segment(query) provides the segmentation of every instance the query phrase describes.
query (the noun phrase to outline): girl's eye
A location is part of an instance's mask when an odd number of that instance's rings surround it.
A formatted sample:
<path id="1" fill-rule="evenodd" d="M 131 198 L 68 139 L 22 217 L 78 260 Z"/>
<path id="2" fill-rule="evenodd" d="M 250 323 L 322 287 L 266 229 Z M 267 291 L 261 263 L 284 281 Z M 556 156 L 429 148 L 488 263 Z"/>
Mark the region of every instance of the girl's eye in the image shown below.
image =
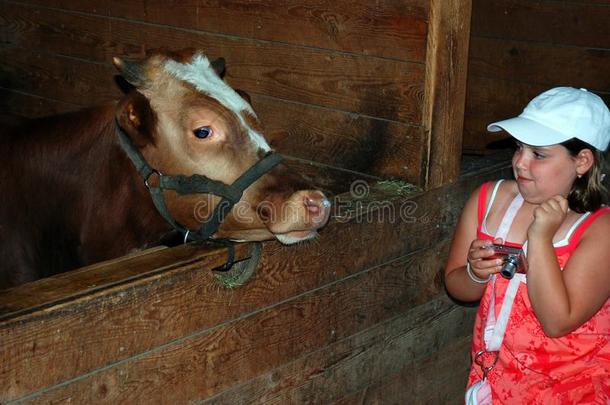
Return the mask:
<path id="1" fill-rule="evenodd" d="M 193 132 L 196 137 L 200 139 L 204 139 L 212 135 L 212 128 L 207 126 L 206 126 L 195 129 Z"/>
<path id="2" fill-rule="evenodd" d="M 535 151 L 533 153 L 535 158 L 538 159 L 542 159 L 546 156 L 545 155 L 539 152 Z"/>

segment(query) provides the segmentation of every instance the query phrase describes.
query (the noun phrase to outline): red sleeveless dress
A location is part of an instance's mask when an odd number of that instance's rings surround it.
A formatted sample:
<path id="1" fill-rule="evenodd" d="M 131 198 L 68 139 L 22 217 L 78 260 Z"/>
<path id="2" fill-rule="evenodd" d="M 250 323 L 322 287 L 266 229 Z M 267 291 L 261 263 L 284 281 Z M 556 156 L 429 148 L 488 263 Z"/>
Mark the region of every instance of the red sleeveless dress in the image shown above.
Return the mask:
<path id="1" fill-rule="evenodd" d="M 526 284 L 521 283 L 517 291 L 496 365 L 489 373 L 487 377 L 490 384 L 494 403 L 522 404 L 610 404 L 610 300 L 590 319 L 574 331 L 560 338 L 551 338 L 545 335 L 529 300 Z M 495 312 L 497 317 L 506 293 L 508 280 L 497 276 L 495 283 L 489 283 L 480 303 L 473 331 L 472 358 L 485 347 L 483 336 L 489 305 L 491 290 L 495 289 Z M 591 214 L 579 224 L 565 245 L 554 247 L 562 270 L 577 245 L 583 233 L 596 218 L 610 211 L 607 206 Z M 481 230 L 486 210 L 487 193 L 491 183 L 487 183 L 482 186 L 479 197 L 477 234 L 479 239 L 494 239 Z M 482 379 L 483 375 L 479 366 L 473 363 L 469 377 L 468 386 Z M 513 246 L 522 245 L 506 243 Z"/>

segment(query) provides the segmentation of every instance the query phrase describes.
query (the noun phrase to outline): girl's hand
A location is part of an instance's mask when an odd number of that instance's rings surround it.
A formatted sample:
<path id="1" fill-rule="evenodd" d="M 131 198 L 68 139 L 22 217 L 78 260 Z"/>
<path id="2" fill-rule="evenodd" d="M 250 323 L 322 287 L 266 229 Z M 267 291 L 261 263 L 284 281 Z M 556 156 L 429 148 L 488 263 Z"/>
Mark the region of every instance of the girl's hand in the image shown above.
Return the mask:
<path id="1" fill-rule="evenodd" d="M 478 277 L 482 279 L 487 279 L 492 274 L 500 272 L 504 260 L 497 258 L 491 258 L 494 254 L 492 244 L 501 244 L 504 242 L 500 237 L 492 241 L 488 240 L 475 239 L 471 244 L 467 256 L 467 260 L 470 265 L 471 271 Z"/>
<path id="2" fill-rule="evenodd" d="M 539 205 L 534 211 L 534 220 L 528 229 L 528 239 L 539 238 L 551 240 L 560 226 L 566 218 L 568 211 L 568 200 L 562 196 L 557 195 Z"/>

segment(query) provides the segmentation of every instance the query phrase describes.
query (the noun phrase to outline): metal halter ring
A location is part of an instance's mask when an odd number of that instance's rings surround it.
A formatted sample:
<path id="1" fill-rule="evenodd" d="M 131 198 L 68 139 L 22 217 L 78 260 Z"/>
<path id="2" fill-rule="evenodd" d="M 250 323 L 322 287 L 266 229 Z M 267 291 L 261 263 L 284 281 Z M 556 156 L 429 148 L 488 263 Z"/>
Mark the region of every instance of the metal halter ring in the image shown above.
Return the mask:
<path id="1" fill-rule="evenodd" d="M 159 183 L 162 176 L 163 178 L 163 174 L 157 170 L 156 169 L 152 169 L 151 173 L 148 175 L 144 181 L 145 186 L 149 189 L 151 188 L 150 183 L 149 185 L 149 180 L 152 175 L 155 174 L 159 177 Z"/>

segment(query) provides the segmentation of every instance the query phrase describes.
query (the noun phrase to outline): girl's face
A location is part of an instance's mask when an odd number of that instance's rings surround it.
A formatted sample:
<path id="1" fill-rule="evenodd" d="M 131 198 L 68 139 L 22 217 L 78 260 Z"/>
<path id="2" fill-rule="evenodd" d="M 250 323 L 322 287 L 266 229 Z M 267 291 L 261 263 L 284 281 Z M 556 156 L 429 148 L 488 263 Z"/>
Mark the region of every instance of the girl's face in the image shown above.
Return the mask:
<path id="1" fill-rule="evenodd" d="M 576 161 L 565 147 L 557 145 L 538 147 L 517 142 L 517 148 L 513 156 L 512 163 L 513 171 L 520 192 L 526 201 L 535 204 L 539 204 L 556 195 L 567 197 L 577 176 Z"/>

